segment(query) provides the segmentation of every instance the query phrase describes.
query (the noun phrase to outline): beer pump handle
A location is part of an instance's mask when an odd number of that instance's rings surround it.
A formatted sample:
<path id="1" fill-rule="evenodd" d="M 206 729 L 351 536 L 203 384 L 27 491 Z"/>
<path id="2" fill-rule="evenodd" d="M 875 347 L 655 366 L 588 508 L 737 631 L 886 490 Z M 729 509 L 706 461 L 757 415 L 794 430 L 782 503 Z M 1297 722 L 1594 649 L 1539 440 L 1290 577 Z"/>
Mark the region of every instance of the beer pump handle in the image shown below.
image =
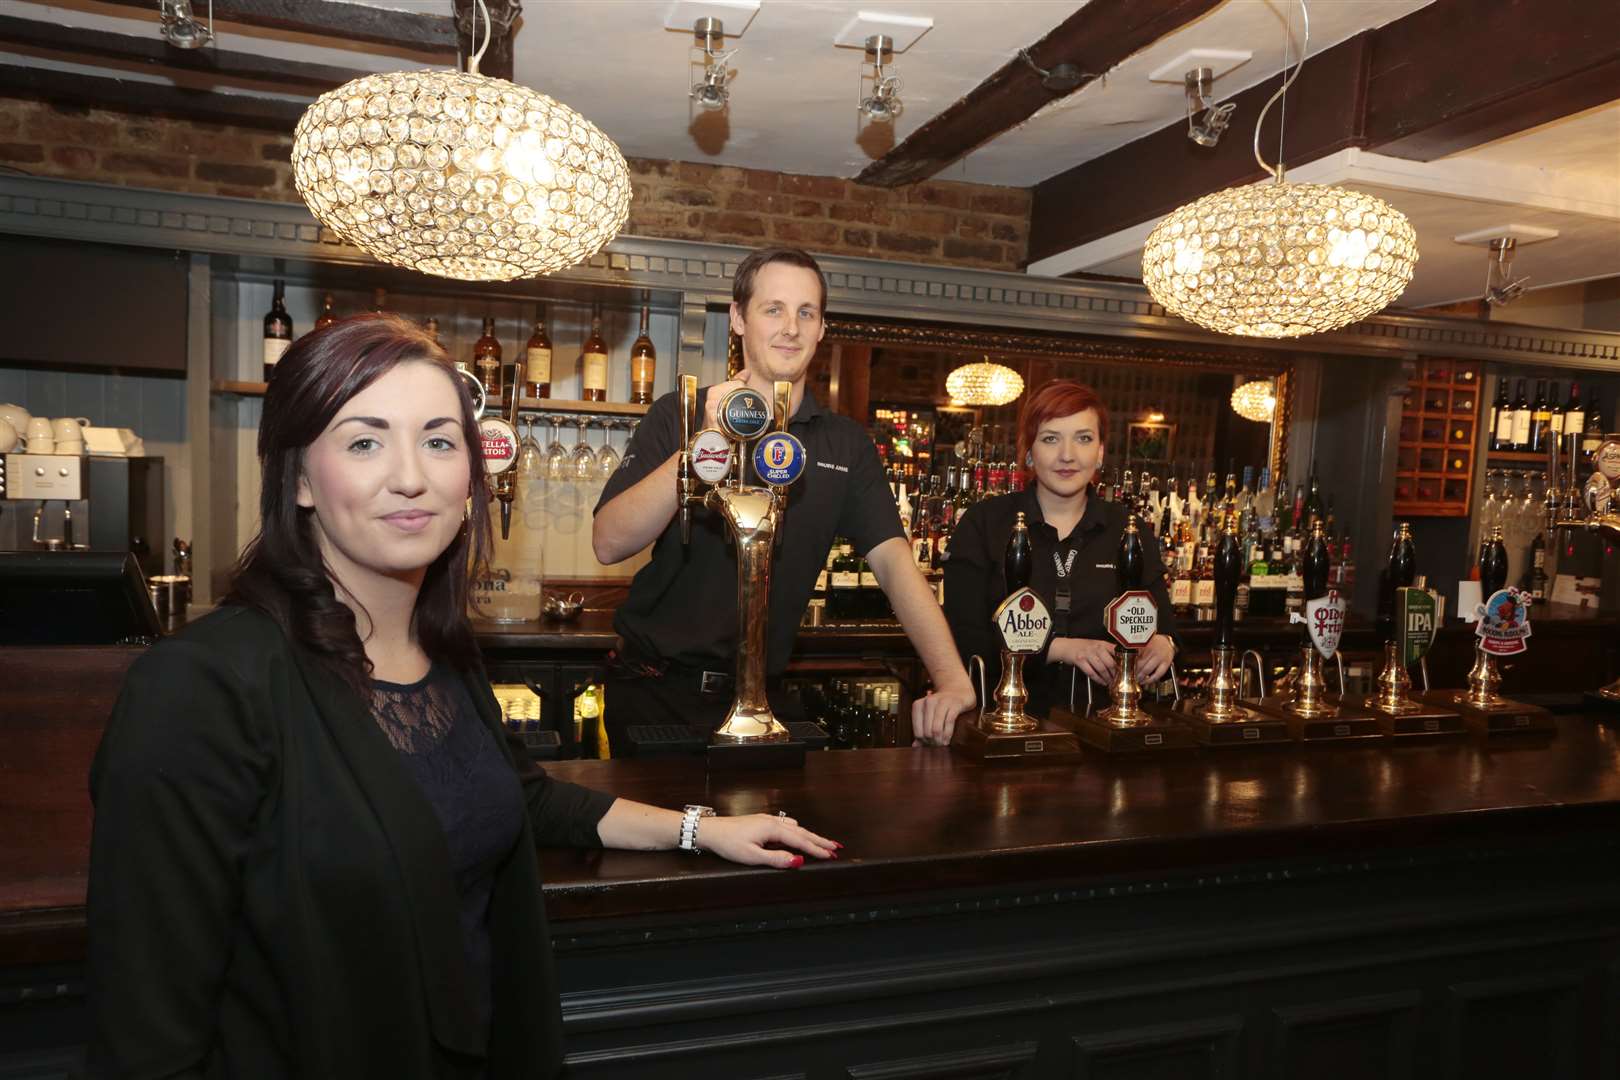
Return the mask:
<path id="1" fill-rule="evenodd" d="M 1216 610 L 1214 645 L 1218 648 L 1232 648 L 1234 644 L 1235 601 L 1242 568 L 1242 553 L 1235 529 L 1230 519 L 1220 538 L 1214 561 L 1214 575 Z"/>
<path id="2" fill-rule="evenodd" d="M 693 474 L 688 451 L 697 426 L 698 412 L 698 379 L 695 375 L 683 374 L 678 379 L 679 402 L 680 440 L 677 464 L 677 478 L 678 514 L 682 544 L 690 544 L 691 526 L 691 505 L 696 489 L 696 480 Z"/>
<path id="3" fill-rule="evenodd" d="M 1327 594 L 1330 565 L 1329 554 L 1321 522 L 1314 523 L 1305 553 L 1303 571 L 1303 583 L 1304 595 L 1307 600 L 1318 599 Z"/>
<path id="4" fill-rule="evenodd" d="M 792 383 L 788 381 L 775 381 L 773 387 L 773 430 L 780 432 L 787 432 L 791 418 L 791 401 Z"/>
<path id="5" fill-rule="evenodd" d="M 1116 583 L 1120 594 L 1140 588 L 1144 567 L 1143 547 L 1135 513 L 1128 515 L 1127 523 L 1120 540 L 1116 561 Z"/>
<path id="6" fill-rule="evenodd" d="M 1496 526 L 1482 545 L 1479 564 L 1482 600 L 1487 600 L 1506 585 L 1507 569 L 1507 556 L 1501 528 Z"/>
<path id="7" fill-rule="evenodd" d="M 513 504 L 516 497 L 516 471 L 515 464 L 502 472 L 495 478 L 497 499 L 500 505 L 500 520 L 501 536 L 503 540 L 509 539 Z M 509 390 L 510 395 L 505 418 L 515 434 L 518 426 L 521 403 L 521 366 L 514 363 Z"/>

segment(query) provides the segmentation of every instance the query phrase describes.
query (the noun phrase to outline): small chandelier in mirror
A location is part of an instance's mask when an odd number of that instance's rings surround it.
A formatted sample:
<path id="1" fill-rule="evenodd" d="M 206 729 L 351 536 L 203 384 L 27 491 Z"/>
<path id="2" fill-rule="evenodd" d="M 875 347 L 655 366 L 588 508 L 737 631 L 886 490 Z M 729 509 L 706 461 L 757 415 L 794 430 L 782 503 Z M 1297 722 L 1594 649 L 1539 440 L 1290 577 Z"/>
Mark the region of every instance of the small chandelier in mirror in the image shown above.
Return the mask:
<path id="1" fill-rule="evenodd" d="M 1277 401 L 1273 381 L 1268 379 L 1246 381 L 1233 390 L 1230 401 L 1232 409 L 1242 418 L 1257 422 L 1270 422 L 1273 418 Z"/>
<path id="2" fill-rule="evenodd" d="M 950 372 L 946 380 L 946 388 L 953 405 L 966 406 L 997 407 L 1011 403 L 1021 395 L 1024 389 L 1023 379 L 1016 371 L 1003 365 L 994 363 L 986 356 L 983 360 L 958 367 Z"/>

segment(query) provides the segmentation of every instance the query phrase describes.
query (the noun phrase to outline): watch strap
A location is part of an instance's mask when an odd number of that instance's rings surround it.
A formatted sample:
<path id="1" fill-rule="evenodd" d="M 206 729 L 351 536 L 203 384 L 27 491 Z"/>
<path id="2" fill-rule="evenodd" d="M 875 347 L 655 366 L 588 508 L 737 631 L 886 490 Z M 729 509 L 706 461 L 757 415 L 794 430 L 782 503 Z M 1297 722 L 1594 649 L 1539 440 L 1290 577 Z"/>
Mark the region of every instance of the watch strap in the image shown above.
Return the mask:
<path id="1" fill-rule="evenodd" d="M 714 816 L 715 812 L 712 807 L 690 804 L 684 808 L 680 829 L 678 849 L 693 854 L 701 853 L 701 849 L 696 844 L 698 824 L 703 817 Z"/>

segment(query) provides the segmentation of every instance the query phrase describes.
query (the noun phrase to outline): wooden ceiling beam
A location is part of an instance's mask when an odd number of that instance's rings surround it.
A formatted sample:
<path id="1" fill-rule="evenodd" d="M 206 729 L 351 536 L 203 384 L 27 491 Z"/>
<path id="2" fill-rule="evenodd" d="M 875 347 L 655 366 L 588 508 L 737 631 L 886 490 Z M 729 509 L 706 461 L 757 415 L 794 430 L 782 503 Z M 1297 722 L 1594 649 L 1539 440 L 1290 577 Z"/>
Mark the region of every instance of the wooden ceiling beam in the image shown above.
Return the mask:
<path id="1" fill-rule="evenodd" d="M 856 182 L 883 187 L 895 187 L 928 179 L 979 146 L 1028 119 L 1051 102 L 1076 91 L 1132 55 L 1218 6 L 1223 0 L 1091 0 L 1026 51 L 1036 66 L 1048 70 L 1065 63 L 1075 65 L 1083 75 L 1075 90 L 1057 93 L 1042 86 L 1042 76 L 1022 57 L 1011 60 L 967 94 L 864 169 Z"/>
<path id="2" fill-rule="evenodd" d="M 1289 92 L 1284 162 L 1294 167 L 1352 146 L 1416 160 L 1432 160 L 1620 97 L 1620 5 L 1573 0 L 1438 0 L 1413 14 L 1310 56 Z M 1153 220 L 1211 191 L 1260 179 L 1265 175 L 1253 158 L 1253 123 L 1281 80 L 1280 74 L 1226 100 L 1238 103 L 1232 126 L 1216 148 L 1200 148 L 1187 138 L 1184 119 L 1036 184 L 1032 201 L 1029 260 L 1036 261 L 1144 221 Z M 1276 161 L 1280 108 L 1272 107 L 1260 143 L 1268 161 Z"/>
<path id="3" fill-rule="evenodd" d="M 200 121 L 255 127 L 290 134 L 307 105 L 303 102 L 244 94 L 230 94 L 196 90 L 129 79 L 109 78 L 21 65 L 0 65 L 0 95 L 37 99 L 52 103 L 172 115 Z"/>
<path id="4" fill-rule="evenodd" d="M 354 41 L 393 46 L 423 52 L 454 53 L 458 43 L 453 21 L 449 16 L 431 15 L 322 0 L 212 0 L 215 21 L 305 33 L 331 38 L 337 46 Z M 105 0 L 112 4 L 143 9 L 156 16 L 154 0 Z M 205 19 L 208 9 L 208 0 L 194 0 L 194 13 Z"/>
<path id="5" fill-rule="evenodd" d="M 191 49 L 174 48 L 155 35 L 142 36 L 64 26 L 51 22 L 0 15 L 0 40 L 69 54 L 133 62 L 153 67 L 199 72 L 224 78 L 256 80 L 322 92 L 365 74 L 361 71 L 249 53 L 227 52 L 214 47 Z"/>

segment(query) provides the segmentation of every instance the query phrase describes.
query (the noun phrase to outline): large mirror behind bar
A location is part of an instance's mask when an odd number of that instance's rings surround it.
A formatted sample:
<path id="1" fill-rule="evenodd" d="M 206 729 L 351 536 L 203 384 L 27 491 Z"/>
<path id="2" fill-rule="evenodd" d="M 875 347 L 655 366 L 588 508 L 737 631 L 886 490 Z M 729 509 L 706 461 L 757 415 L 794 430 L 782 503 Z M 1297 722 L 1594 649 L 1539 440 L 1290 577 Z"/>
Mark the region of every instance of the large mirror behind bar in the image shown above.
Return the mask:
<path id="1" fill-rule="evenodd" d="M 1118 481 L 1125 470 L 1179 482 L 1254 469 L 1253 484 L 1264 467 L 1275 477 L 1285 473 L 1291 366 L 1286 356 L 1236 348 L 1195 349 L 1165 344 L 902 323 L 832 319 L 824 345 L 820 392 L 835 409 L 868 425 L 889 465 L 910 465 L 925 476 L 979 455 L 990 461 L 1011 459 L 1019 408 L 1030 392 L 1051 378 L 1071 379 L 1093 386 L 1109 409 L 1105 478 Z M 1005 405 L 972 405 L 953 398 L 948 385 L 951 373 L 964 365 L 987 362 L 1011 369 L 1023 382 L 1023 392 Z"/>

